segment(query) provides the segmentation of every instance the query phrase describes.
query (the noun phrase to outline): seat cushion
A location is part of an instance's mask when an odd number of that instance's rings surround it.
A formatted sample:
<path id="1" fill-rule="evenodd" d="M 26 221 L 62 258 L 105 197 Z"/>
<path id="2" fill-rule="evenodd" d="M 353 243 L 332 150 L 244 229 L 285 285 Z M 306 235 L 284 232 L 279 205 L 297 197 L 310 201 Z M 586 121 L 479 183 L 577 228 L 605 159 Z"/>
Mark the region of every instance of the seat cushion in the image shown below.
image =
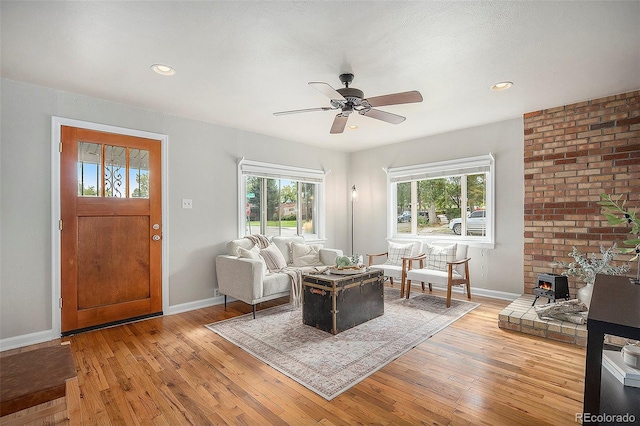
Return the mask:
<path id="1" fill-rule="evenodd" d="M 291 280 L 289 275 L 285 273 L 268 273 L 263 280 L 263 297 L 288 291 L 291 289 Z"/>
<path id="2" fill-rule="evenodd" d="M 402 266 L 382 264 L 376 264 L 369 267 L 371 269 L 378 270 L 382 270 L 385 277 L 390 277 L 400 279 L 402 278 Z"/>
<path id="3" fill-rule="evenodd" d="M 429 283 L 444 285 L 446 286 L 448 283 L 448 272 L 430 269 L 413 269 L 409 271 L 408 270 L 406 278 L 408 280 Z M 454 270 L 453 269 L 452 278 L 455 279 L 460 279 L 463 277 Z"/>

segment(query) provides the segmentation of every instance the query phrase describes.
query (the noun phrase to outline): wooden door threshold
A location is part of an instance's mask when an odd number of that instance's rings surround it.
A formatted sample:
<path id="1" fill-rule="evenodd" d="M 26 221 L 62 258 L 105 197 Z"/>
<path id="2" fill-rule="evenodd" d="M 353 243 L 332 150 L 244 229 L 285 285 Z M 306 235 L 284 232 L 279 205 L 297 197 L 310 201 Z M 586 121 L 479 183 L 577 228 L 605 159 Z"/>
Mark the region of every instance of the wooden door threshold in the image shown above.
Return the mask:
<path id="1" fill-rule="evenodd" d="M 92 326 L 73 330 L 65 331 L 61 332 L 61 336 L 64 337 L 90 331 L 112 327 L 124 324 L 129 323 L 135 322 L 163 315 L 162 311 L 159 312 L 125 319 Z"/>

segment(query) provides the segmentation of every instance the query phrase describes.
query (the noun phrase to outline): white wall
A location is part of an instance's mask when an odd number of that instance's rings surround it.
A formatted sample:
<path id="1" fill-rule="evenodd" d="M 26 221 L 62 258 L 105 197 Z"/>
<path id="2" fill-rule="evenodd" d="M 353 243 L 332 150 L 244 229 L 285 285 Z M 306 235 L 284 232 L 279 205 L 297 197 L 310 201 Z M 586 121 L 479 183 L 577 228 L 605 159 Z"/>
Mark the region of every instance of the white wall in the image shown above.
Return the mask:
<path id="1" fill-rule="evenodd" d="M 471 249 L 472 287 L 521 294 L 523 285 L 523 123 L 517 119 L 348 154 L 101 100 L 9 80 L 2 78 L 0 113 L 0 342 L 18 341 L 23 335 L 25 344 L 52 336 L 51 191 L 51 115 L 169 135 L 169 251 L 168 255 L 169 303 L 170 307 L 183 306 L 212 298 L 216 285 L 214 257 L 225 250 L 226 241 L 236 237 L 237 199 L 237 159 L 243 156 L 248 159 L 331 171 L 326 180 L 327 245 L 350 252 L 350 187 L 356 183 L 359 195 L 355 208 L 355 251 L 362 253 L 380 252 L 386 249 L 386 176 L 381 167 L 394 167 L 494 153 L 496 160 L 496 247 L 492 250 Z M 193 210 L 181 209 L 181 198 L 193 198 Z"/>
<path id="2" fill-rule="evenodd" d="M 352 153 L 350 168 L 350 185 L 355 184 L 358 190 L 358 200 L 355 206 L 354 249 L 360 253 L 378 253 L 386 251 L 386 214 L 387 210 L 386 175 L 382 168 L 413 165 L 483 155 L 493 152 L 495 158 L 496 176 L 495 249 L 470 248 L 470 271 L 473 295 L 474 288 L 492 290 L 483 294 L 501 295 L 495 292 L 503 292 L 520 295 L 523 291 L 523 257 L 524 235 L 523 221 L 524 183 L 524 161 L 523 120 L 519 118 L 502 122 L 457 131 Z"/>
<path id="3" fill-rule="evenodd" d="M 51 335 L 52 321 L 51 178 L 51 117 L 56 116 L 164 134 L 169 136 L 169 236 L 169 270 L 169 306 L 177 306 L 212 298 L 216 283 L 214 261 L 216 255 L 224 252 L 227 240 L 237 237 L 237 159 L 244 156 L 248 159 L 318 169 L 333 170 L 326 178 L 327 246 L 348 250 L 350 238 L 345 200 L 348 196 L 348 154 L 169 115 L 157 112 L 8 80 L 2 78 L 0 89 L 1 96 L 0 135 L 0 343 L 23 335 L 38 336 Z M 193 210 L 181 209 L 181 198 L 193 198 Z"/>

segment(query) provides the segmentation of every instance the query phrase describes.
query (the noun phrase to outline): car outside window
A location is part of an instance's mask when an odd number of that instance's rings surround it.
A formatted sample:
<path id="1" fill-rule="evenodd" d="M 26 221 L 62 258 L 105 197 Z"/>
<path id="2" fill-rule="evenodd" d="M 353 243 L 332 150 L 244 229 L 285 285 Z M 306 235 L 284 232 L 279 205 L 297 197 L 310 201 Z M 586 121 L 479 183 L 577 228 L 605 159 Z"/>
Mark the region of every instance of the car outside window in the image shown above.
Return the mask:
<path id="1" fill-rule="evenodd" d="M 491 219 L 493 215 L 494 159 L 491 155 L 436 163 L 388 169 L 389 194 L 393 197 L 388 204 L 390 223 L 388 229 L 388 238 L 460 239 L 493 245 L 493 224 Z"/>
<path id="2" fill-rule="evenodd" d="M 470 213 L 468 217 L 466 222 L 467 226 L 467 230 L 469 234 L 474 234 L 485 235 L 486 231 L 486 210 L 478 210 Z M 449 222 L 449 228 L 457 235 L 461 235 L 462 231 L 462 218 L 455 218 Z"/>

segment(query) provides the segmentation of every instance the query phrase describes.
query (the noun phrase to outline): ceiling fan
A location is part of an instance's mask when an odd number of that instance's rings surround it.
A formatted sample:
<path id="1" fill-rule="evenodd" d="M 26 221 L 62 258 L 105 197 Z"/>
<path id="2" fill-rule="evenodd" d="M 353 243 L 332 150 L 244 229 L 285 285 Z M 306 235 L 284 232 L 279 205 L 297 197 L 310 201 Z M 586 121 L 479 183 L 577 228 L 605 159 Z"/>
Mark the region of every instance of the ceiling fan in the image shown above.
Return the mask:
<path id="1" fill-rule="evenodd" d="M 309 82 L 308 84 L 326 96 L 330 98 L 331 107 L 321 107 L 277 112 L 273 113 L 276 116 L 314 111 L 341 110 L 335 117 L 330 133 L 335 134 L 343 132 L 350 114 L 356 112 L 361 115 L 394 124 L 398 124 L 404 121 L 405 117 L 376 109 L 374 107 L 420 102 L 424 99 L 419 91 L 410 91 L 368 98 L 364 98 L 363 91 L 349 86 L 355 76 L 349 73 L 339 75 L 340 81 L 346 86 L 337 90 L 325 82 Z"/>

